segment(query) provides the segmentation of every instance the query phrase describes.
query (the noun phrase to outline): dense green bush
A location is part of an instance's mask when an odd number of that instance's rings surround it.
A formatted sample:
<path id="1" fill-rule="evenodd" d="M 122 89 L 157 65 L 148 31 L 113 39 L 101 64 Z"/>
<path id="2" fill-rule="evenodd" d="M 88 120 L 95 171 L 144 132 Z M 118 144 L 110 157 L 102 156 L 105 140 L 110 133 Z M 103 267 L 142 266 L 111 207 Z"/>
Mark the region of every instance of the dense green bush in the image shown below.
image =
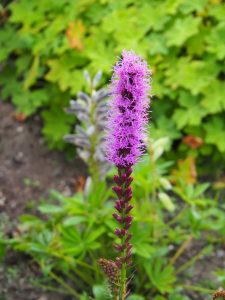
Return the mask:
<path id="1" fill-rule="evenodd" d="M 224 125 L 225 94 L 224 74 L 225 3 L 220 0 L 156 0 L 152 1 L 86 0 L 63 0 L 59 1 L 49 0 L 22 0 L 13 2 L 5 8 L 1 7 L 2 25 L 0 31 L 0 58 L 1 66 L 0 83 L 2 87 L 1 98 L 6 99 L 10 98 L 20 112 L 29 115 L 40 109 L 44 122 L 43 132 L 48 141 L 50 147 L 63 148 L 62 136 L 70 131 L 74 118 L 63 113 L 63 108 L 68 105 L 68 101 L 83 87 L 84 82 L 82 74 L 84 67 L 93 74 L 100 69 L 105 73 L 105 82 L 107 82 L 110 68 L 123 48 L 132 49 L 147 58 L 153 70 L 153 92 L 154 96 L 152 117 L 155 137 L 166 136 L 179 141 L 178 146 L 179 151 L 189 152 L 193 155 L 212 156 L 219 160 L 225 152 Z M 193 143 L 181 142 L 182 136 L 191 136 L 192 141 L 197 142 L 198 150 Z"/>

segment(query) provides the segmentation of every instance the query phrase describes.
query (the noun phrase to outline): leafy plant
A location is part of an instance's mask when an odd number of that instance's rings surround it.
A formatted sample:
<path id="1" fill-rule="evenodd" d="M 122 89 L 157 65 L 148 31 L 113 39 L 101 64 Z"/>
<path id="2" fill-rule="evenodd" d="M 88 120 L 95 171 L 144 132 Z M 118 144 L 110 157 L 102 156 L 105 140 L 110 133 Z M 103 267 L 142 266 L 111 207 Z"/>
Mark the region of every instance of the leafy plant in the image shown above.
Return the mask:
<path id="1" fill-rule="evenodd" d="M 147 148 L 149 152 L 143 161 L 138 164 L 134 171 L 135 180 L 133 184 L 135 208 L 133 214 L 134 218 L 131 230 L 133 235 L 132 241 L 133 247 L 135 277 L 131 288 L 134 295 L 129 299 L 146 299 L 150 298 L 158 300 L 170 299 L 187 300 L 187 296 L 182 296 L 187 288 L 196 290 L 202 293 L 210 293 L 208 285 L 198 286 L 186 286 L 185 279 L 197 260 L 212 253 L 214 246 L 224 239 L 224 206 L 213 200 L 205 195 L 209 185 L 205 183 L 201 184 L 183 183 L 181 179 L 172 184 L 168 169 L 171 163 L 165 163 L 162 155 L 169 145 L 169 139 L 163 138 L 151 142 Z M 107 292 L 102 274 L 97 264 L 98 257 L 113 257 L 113 250 L 111 246 L 115 239 L 113 231 L 115 227 L 115 221 L 110 217 L 113 211 L 112 192 L 107 189 L 106 183 L 102 182 L 97 185 L 87 188 L 84 193 L 78 193 L 71 197 L 65 197 L 55 191 L 50 192 L 50 198 L 39 205 L 38 209 L 42 216 L 22 215 L 17 230 L 20 234 L 14 238 L 4 242 L 15 249 L 29 254 L 39 266 L 43 276 L 34 284 L 54 288 L 59 287 L 76 299 L 88 299 L 88 294 L 97 299 L 105 296 Z M 201 240 L 202 245 L 193 256 L 184 255 L 190 245 L 195 245 L 197 240 Z M 161 192 L 168 196 L 169 202 L 160 200 Z M 219 280 L 223 280 L 223 273 L 212 269 L 212 272 L 216 271 Z M 211 282 L 211 287 L 216 289 L 217 282 Z"/>

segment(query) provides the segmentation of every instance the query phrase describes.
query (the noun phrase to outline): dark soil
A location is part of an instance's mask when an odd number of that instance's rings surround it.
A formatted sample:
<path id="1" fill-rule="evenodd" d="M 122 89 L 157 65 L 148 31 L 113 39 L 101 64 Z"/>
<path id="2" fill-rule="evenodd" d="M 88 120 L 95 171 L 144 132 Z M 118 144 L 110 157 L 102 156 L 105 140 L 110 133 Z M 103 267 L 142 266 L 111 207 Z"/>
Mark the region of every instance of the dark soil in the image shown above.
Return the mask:
<path id="1" fill-rule="evenodd" d="M 86 172 L 84 164 L 77 158 L 71 161 L 66 160 L 64 153 L 55 151 L 49 151 L 41 136 L 41 123 L 39 117 L 35 116 L 24 122 L 18 122 L 14 116 L 15 111 L 12 105 L 8 103 L 2 103 L 0 100 L 0 218 L 3 218 L 3 214 L 8 216 L 11 223 L 15 222 L 21 214 L 25 213 L 30 208 L 35 209 L 37 205 L 38 199 L 47 197 L 49 189 L 56 189 L 66 196 L 72 195 Z M 5 265 L 0 265 L 0 300 L 65 300 L 65 296 L 46 293 L 42 288 L 35 288 L 29 283 L 32 273 L 23 257 L 17 256 L 8 260 Z"/>
<path id="2" fill-rule="evenodd" d="M 74 191 L 79 180 L 80 176 L 84 175 L 85 171 L 85 166 L 78 158 L 71 161 L 66 160 L 64 154 L 56 151 L 49 151 L 41 136 L 41 127 L 39 117 L 35 117 L 23 123 L 17 122 L 13 116 L 14 112 L 12 105 L 0 102 L 0 212 L 5 212 L 12 218 L 16 218 L 23 213 L 26 208 L 28 201 L 47 196 L 49 189 L 56 189 L 67 196 L 71 195 Z"/>
<path id="3" fill-rule="evenodd" d="M 0 300 L 70 300 L 72 299 L 56 292 L 49 292 L 38 286 L 35 286 L 33 282 L 36 281 L 35 275 L 30 265 L 29 259 L 19 255 L 12 253 L 7 258 L 4 264 L 0 265 Z"/>

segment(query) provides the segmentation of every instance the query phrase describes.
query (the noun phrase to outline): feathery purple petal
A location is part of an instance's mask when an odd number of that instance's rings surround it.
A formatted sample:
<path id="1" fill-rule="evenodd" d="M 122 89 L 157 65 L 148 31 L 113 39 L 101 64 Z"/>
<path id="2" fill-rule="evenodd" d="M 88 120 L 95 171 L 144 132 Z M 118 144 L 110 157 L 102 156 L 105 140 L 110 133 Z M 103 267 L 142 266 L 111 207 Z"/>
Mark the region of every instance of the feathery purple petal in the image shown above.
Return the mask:
<path id="1" fill-rule="evenodd" d="M 150 88 L 149 81 L 151 73 L 145 61 L 144 61 L 132 51 L 126 51 L 124 50 L 121 57 L 114 68 L 114 72 L 112 77 L 111 92 L 110 110 L 109 110 L 107 130 L 107 156 L 108 160 L 114 163 L 118 167 L 129 167 L 136 163 L 137 160 L 143 151 L 143 142 L 145 135 L 145 127 L 148 121 L 147 114 L 148 114 L 149 100 L 148 93 Z"/>

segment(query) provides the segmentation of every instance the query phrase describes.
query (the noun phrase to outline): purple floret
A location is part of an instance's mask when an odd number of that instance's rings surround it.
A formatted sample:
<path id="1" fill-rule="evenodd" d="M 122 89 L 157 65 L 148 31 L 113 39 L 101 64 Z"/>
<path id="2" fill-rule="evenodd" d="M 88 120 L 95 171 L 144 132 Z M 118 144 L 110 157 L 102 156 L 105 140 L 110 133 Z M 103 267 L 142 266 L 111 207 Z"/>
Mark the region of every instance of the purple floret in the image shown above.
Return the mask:
<path id="1" fill-rule="evenodd" d="M 151 73 L 145 61 L 144 61 L 132 51 L 126 51 L 124 50 L 121 57 L 114 68 L 114 72 L 112 78 L 111 91 L 112 97 L 110 103 L 110 109 L 108 117 L 107 134 L 107 156 L 108 160 L 114 163 L 118 167 L 129 167 L 136 163 L 137 160 L 143 151 L 143 141 L 145 137 L 145 128 L 148 121 L 148 115 L 149 99 L 148 94 L 150 87 L 149 83 Z"/>

